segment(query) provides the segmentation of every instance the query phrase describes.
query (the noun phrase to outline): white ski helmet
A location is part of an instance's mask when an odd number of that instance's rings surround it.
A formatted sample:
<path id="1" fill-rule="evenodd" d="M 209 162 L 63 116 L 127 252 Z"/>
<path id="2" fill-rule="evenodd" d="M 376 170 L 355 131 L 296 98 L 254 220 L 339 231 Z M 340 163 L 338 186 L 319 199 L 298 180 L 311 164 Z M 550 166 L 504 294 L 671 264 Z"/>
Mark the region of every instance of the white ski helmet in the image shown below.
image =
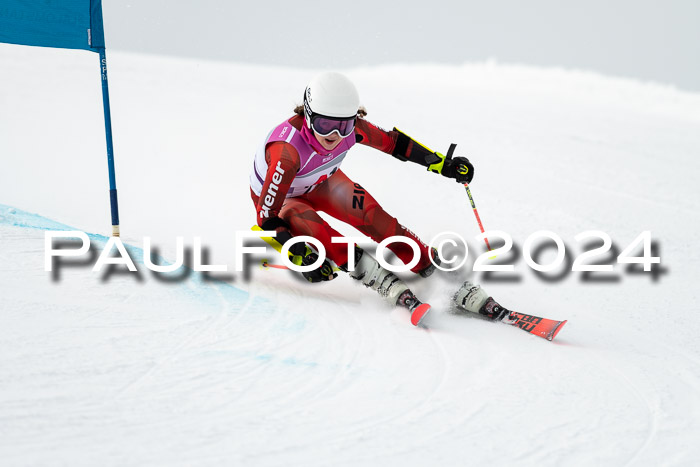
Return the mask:
<path id="1" fill-rule="evenodd" d="M 324 72 L 314 77 L 307 86 L 304 95 L 304 104 L 305 118 L 308 126 L 310 127 L 312 115 L 319 115 L 336 118 L 351 118 L 356 116 L 359 108 L 359 95 L 355 86 L 347 77 L 339 73 L 333 72 Z"/>

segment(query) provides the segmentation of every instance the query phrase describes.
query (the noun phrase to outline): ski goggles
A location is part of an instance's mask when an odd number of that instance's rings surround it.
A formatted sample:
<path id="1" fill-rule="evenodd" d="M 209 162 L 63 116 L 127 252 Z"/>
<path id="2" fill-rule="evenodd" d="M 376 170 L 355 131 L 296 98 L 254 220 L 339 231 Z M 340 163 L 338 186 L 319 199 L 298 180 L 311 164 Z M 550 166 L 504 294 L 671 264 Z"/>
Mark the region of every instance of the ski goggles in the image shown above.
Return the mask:
<path id="1" fill-rule="evenodd" d="M 310 127 L 317 134 L 323 137 L 329 137 L 333 132 L 337 132 L 341 138 L 346 138 L 352 134 L 354 130 L 356 121 L 356 116 L 348 118 L 342 118 L 328 117 L 316 114 L 311 117 Z"/>

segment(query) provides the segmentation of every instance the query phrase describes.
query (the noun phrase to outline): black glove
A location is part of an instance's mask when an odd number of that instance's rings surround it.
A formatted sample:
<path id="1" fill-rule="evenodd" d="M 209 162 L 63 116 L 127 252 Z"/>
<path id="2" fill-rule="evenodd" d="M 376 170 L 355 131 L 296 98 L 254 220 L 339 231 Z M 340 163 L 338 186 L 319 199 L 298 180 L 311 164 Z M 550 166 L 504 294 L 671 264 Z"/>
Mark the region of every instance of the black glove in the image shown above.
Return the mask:
<path id="1" fill-rule="evenodd" d="M 308 281 L 313 283 L 332 280 L 337 277 L 337 274 L 333 272 L 333 268 L 327 258 L 325 259 L 320 267 L 311 271 L 301 273 Z M 306 266 L 312 264 L 317 261 L 318 255 L 307 247 L 306 247 L 310 252 L 302 256 L 294 256 L 291 260 L 297 265 L 297 258 L 300 258 L 300 265 Z"/>
<path id="2" fill-rule="evenodd" d="M 452 154 L 457 144 L 452 144 L 449 149 L 445 158 L 442 169 L 440 172 L 443 176 L 454 179 L 459 183 L 463 184 L 466 183 L 471 183 L 474 175 L 474 168 L 470 161 L 465 157 L 458 157 L 452 158 Z"/>
<path id="3" fill-rule="evenodd" d="M 316 262 L 318 258 L 318 254 L 312 250 L 309 246 L 304 243 L 295 243 L 289 250 L 292 255 L 290 258 L 291 262 L 299 266 L 307 266 Z M 310 271 L 301 273 L 308 281 L 313 283 L 332 280 L 337 277 L 337 276 L 327 258 L 319 267 Z"/>
<path id="4" fill-rule="evenodd" d="M 305 242 L 298 242 L 289 247 L 290 261 L 296 265 L 301 266 L 307 266 L 312 264 L 317 261 L 318 255 Z M 261 227 L 265 230 L 278 230 L 274 239 L 282 246 L 293 238 L 290 231 L 290 227 L 288 223 L 282 219 L 276 217 L 265 222 Z M 332 280 L 337 276 L 327 258 L 318 268 L 311 271 L 300 273 L 310 282 L 318 282 Z"/>
<path id="5" fill-rule="evenodd" d="M 439 153 L 435 152 L 394 127 L 393 131 L 397 133 L 395 147 L 392 153 L 393 156 L 402 161 L 409 160 L 423 166 L 427 167 L 428 171 L 439 173 L 446 177 L 451 178 L 462 184 L 471 182 L 473 178 L 474 168 L 468 159 L 464 157 L 457 157 L 452 160 L 452 155 L 457 144 L 452 144 L 449 149 L 446 156 Z"/>

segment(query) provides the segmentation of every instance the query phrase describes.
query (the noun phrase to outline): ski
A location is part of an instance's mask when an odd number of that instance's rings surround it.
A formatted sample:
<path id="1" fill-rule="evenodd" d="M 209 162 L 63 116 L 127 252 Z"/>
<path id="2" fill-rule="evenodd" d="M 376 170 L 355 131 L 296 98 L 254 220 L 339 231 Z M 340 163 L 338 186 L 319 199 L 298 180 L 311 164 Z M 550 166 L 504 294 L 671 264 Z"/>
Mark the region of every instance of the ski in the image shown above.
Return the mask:
<path id="1" fill-rule="evenodd" d="M 511 311 L 509 315 L 503 318 L 500 322 L 518 327 L 523 330 L 539 337 L 552 341 L 567 322 L 567 320 L 559 321 L 548 319 L 522 313 Z"/>
<path id="2" fill-rule="evenodd" d="M 519 328 L 529 333 L 548 340 L 553 340 L 567 321 L 558 321 L 508 310 L 502 306 L 491 297 L 478 285 L 465 281 L 453 297 L 454 306 L 458 309 L 470 313 L 474 313 L 486 319 L 493 321 L 499 321 Z"/>
<path id="3" fill-rule="evenodd" d="M 426 303 L 422 303 L 412 311 L 411 316 L 411 323 L 415 326 L 419 326 L 422 321 L 431 309 L 430 305 Z"/>

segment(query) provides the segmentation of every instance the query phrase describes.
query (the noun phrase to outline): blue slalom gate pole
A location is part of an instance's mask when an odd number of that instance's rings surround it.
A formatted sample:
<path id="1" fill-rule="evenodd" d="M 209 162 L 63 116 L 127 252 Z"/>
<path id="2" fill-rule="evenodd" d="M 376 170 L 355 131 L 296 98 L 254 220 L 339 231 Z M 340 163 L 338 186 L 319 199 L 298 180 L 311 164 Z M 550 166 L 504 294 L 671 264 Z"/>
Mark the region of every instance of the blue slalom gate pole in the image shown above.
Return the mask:
<path id="1" fill-rule="evenodd" d="M 108 159 L 110 204 L 113 236 L 119 236 L 120 232 L 115 174 L 106 56 L 102 7 L 102 0 L 47 0 L 43 1 L 13 0 L 0 0 L 0 43 L 82 50 L 99 53 L 100 61 L 104 117 Z"/>
<path id="2" fill-rule="evenodd" d="M 115 173 L 112 135 L 111 120 L 108 85 L 107 64 L 105 51 L 105 47 L 99 48 L 99 53 L 102 81 L 102 89 L 105 129 L 107 149 L 108 168 L 109 174 L 111 218 L 112 222 L 112 236 L 119 237 L 120 235 L 117 193 Z"/>

